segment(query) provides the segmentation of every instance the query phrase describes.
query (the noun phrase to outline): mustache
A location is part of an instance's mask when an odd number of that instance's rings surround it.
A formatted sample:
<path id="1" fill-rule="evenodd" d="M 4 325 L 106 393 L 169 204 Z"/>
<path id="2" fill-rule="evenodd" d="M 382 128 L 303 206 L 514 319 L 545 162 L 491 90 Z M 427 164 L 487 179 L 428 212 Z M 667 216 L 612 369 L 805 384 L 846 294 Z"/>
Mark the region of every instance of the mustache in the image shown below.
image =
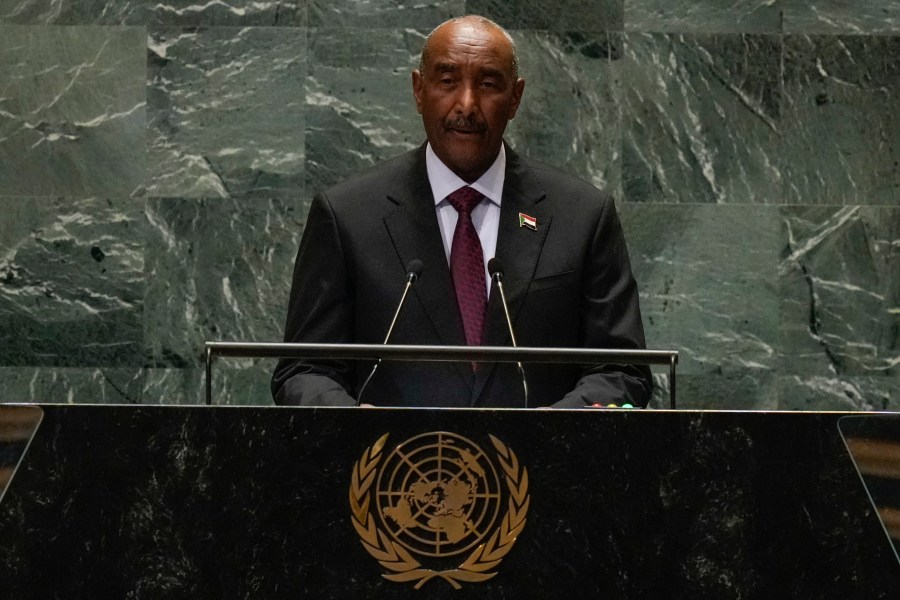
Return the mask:
<path id="1" fill-rule="evenodd" d="M 458 130 L 472 132 L 479 132 L 486 129 L 483 123 L 479 122 L 477 119 L 460 115 L 456 117 L 445 119 L 443 125 L 445 129 Z"/>

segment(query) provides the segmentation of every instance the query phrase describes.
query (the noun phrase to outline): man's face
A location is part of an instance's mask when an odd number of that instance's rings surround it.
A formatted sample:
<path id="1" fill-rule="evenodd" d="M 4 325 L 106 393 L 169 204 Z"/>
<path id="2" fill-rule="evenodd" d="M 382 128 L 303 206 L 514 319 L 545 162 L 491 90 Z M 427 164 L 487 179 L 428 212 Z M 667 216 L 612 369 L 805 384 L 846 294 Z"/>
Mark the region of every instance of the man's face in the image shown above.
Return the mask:
<path id="1" fill-rule="evenodd" d="M 503 34 L 495 29 L 462 22 L 448 24 L 435 31 L 429 43 L 423 72 L 413 71 L 413 89 L 418 111 L 422 116 L 427 137 L 436 155 L 453 171 L 467 182 L 473 182 L 489 168 L 498 154 L 507 122 L 515 116 L 524 90 L 524 80 L 514 78 L 512 48 Z"/>

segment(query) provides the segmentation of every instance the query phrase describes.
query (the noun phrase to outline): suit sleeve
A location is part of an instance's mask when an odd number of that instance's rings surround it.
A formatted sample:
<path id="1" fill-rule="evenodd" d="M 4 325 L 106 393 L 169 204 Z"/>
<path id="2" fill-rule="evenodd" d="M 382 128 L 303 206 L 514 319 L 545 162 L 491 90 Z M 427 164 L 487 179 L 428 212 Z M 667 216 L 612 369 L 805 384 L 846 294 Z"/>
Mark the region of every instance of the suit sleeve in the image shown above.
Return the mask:
<path id="1" fill-rule="evenodd" d="M 347 343 L 352 341 L 353 323 L 353 290 L 336 218 L 327 197 L 320 193 L 314 199 L 310 208 L 295 264 L 289 301 L 284 341 L 294 343 Z M 345 361 L 312 361 L 283 358 L 278 364 L 272 378 L 271 389 L 276 404 L 315 406 L 354 406 L 355 401 L 350 394 L 353 373 Z"/>
<path id="2" fill-rule="evenodd" d="M 606 195 L 604 207 L 600 214 L 595 232 L 584 261 L 582 295 L 580 300 L 582 345 L 587 348 L 642 349 L 646 348 L 640 310 L 637 285 L 632 273 L 625 239 L 613 200 Z M 584 369 L 574 389 L 553 406 L 559 408 L 577 408 L 596 403 L 621 405 L 625 403 L 643 407 L 648 404 L 652 387 L 652 380 L 649 368 L 645 365 L 636 366 L 604 364 Z"/>

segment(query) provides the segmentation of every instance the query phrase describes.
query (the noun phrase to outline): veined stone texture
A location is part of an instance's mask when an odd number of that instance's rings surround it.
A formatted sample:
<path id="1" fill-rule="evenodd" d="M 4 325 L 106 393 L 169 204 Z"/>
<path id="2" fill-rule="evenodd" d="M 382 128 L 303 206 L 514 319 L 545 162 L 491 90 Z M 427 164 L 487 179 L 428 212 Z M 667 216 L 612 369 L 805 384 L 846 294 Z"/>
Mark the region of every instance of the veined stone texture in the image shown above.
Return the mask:
<path id="1" fill-rule="evenodd" d="M 786 370 L 796 374 L 832 377 L 869 376 L 900 377 L 900 282 L 896 279 L 900 268 L 900 208 L 851 206 L 842 208 L 826 207 L 782 208 L 786 242 L 779 268 L 782 290 L 781 328 Z"/>
<path id="2" fill-rule="evenodd" d="M 0 363 L 4 366 L 93 367 L 141 366 L 144 361 L 141 349 L 143 341 L 142 317 L 144 286 L 144 247 L 147 230 L 142 204 L 129 199 L 1 198 L 3 218 L 0 222 Z"/>
<path id="3" fill-rule="evenodd" d="M 766 374 L 774 371 L 780 359 L 778 348 L 778 305 L 776 268 L 778 235 L 778 207 L 744 206 L 626 204 L 622 210 L 622 219 L 634 272 L 639 284 L 641 306 L 648 347 L 679 350 L 678 373 L 685 375 Z M 739 222 L 743 227 L 730 227 Z"/>
<path id="4" fill-rule="evenodd" d="M 756 369 L 745 369 L 713 374 L 679 374 L 676 379 L 676 409 L 707 410 L 775 410 L 782 408 L 797 410 L 804 410 L 802 401 L 795 401 L 794 405 L 779 404 L 779 392 L 778 377 L 772 372 L 767 372 Z M 648 408 L 659 409 L 670 409 L 670 380 L 668 375 L 654 374 L 654 389 Z M 859 408 L 847 408 L 843 410 L 856 410 Z M 816 402 L 824 400 L 817 397 Z"/>
<path id="5" fill-rule="evenodd" d="M 781 202 L 781 171 L 778 164 L 781 128 L 780 51 L 781 41 L 778 36 L 738 35 L 676 35 L 641 33 L 626 35 L 623 75 L 623 179 L 625 200 L 639 202 L 776 203 Z"/>
<path id="6" fill-rule="evenodd" d="M 163 26 L 175 25 L 184 27 L 195 26 L 285 26 L 302 27 L 306 25 L 307 0 L 207 0 L 201 1 L 179 0 L 170 0 L 150 4 L 155 24 Z"/>
<path id="7" fill-rule="evenodd" d="M 0 0 L 0 23 L 56 25 L 146 25 L 149 6 L 148 0 Z"/>
<path id="8" fill-rule="evenodd" d="M 513 147 L 534 158 L 557 166 L 575 174 L 599 187 L 615 192 L 619 192 L 621 177 L 621 136 L 618 99 L 622 70 L 622 34 L 607 34 L 603 32 L 514 32 L 522 65 L 520 74 L 526 81 L 523 103 L 516 117 L 509 125 L 507 139 Z"/>
<path id="9" fill-rule="evenodd" d="M 309 26 L 316 28 L 356 28 L 364 30 L 379 28 L 393 29 L 398 28 L 417 28 L 429 30 L 435 27 L 447 19 L 467 14 L 466 5 L 472 3 L 465 0 L 428 0 L 412 2 L 398 2 L 394 0 L 309 0 Z"/>
<path id="10" fill-rule="evenodd" d="M 508 29 L 542 30 L 558 32 L 585 31 L 623 31 L 623 0 L 560 0 L 553 2 L 547 2 L 540 0 L 466 0 L 466 13 L 479 14 L 489 17 Z"/>
<path id="11" fill-rule="evenodd" d="M 6 367 L 0 367 L 0 380 L 2 387 L 0 394 L 0 403 L 50 403 L 139 404 L 142 400 L 142 389 L 145 376 L 143 369 L 108 368 Z"/>
<path id="12" fill-rule="evenodd" d="M 845 34 L 857 34 L 896 33 L 900 32 L 900 4 L 893 0 L 869 0 L 857 2 L 842 0 L 779 0 L 778 4 L 784 13 L 784 26 L 786 32 Z"/>
<path id="13" fill-rule="evenodd" d="M 778 33 L 781 29 L 783 0 L 732 0 L 727 2 L 720 0 L 624 0 L 626 31 L 688 33 Z"/>
<path id="14" fill-rule="evenodd" d="M 103 27 L 41 27 L 0 25 L 0 196 L 78 196 L 101 195 L 128 196 L 140 186 L 144 175 L 145 140 L 144 129 L 146 104 L 144 66 L 145 36 L 140 28 Z"/>
<path id="15" fill-rule="evenodd" d="M 858 376 L 842 377 L 809 375 L 778 376 L 777 386 L 778 402 L 776 408 L 780 410 L 863 411 L 896 410 L 898 379 L 896 375 L 892 377 Z"/>
<path id="16" fill-rule="evenodd" d="M 792 36 L 785 36 L 784 73 L 784 178 L 786 186 L 786 202 L 793 204 L 881 204 L 900 206 L 900 37 L 864 36 Z"/>
<path id="17" fill-rule="evenodd" d="M 779 270 L 781 286 L 780 331 L 784 358 L 779 379 L 779 408 L 809 410 L 873 410 L 894 409 L 900 380 L 900 283 L 900 209 L 889 207 L 849 206 L 845 207 L 799 207 L 782 209 L 784 245 Z"/>
<path id="18" fill-rule="evenodd" d="M 418 66 L 420 50 L 427 32 L 414 30 L 370 30 L 354 31 L 351 36 L 346 29 L 321 29 L 309 31 L 309 65 L 305 93 L 307 117 L 306 183 L 309 199 L 317 192 L 373 165 L 382 160 L 398 155 L 423 143 L 425 138 L 412 94 L 411 71 Z"/>
<path id="19" fill-rule="evenodd" d="M 519 153 L 556 165 L 614 193 L 626 231 L 650 347 L 679 349 L 679 408 L 791 410 L 896 410 L 900 268 L 897 263 L 900 215 L 900 4 L 894 0 L 706 0 L 664 2 L 660 0 L 438 0 L 410 3 L 391 0 L 173 1 L 155 4 L 132 0 L 0 0 L 0 402 L 97 402 L 198 404 L 204 402 L 203 343 L 207 340 L 280 341 L 294 261 L 309 201 L 315 192 L 425 141 L 410 84 L 426 34 L 445 18 L 478 12 L 508 27 L 518 47 L 526 95 L 506 138 Z M 271 360 L 216 360 L 213 378 L 214 403 L 267 405 Z M 667 407 L 668 373 L 657 368 L 653 407 Z"/>
<path id="20" fill-rule="evenodd" d="M 306 30 L 290 28 L 222 28 L 203 30 L 167 30 L 153 33 L 148 40 L 148 87 L 149 171 L 146 194 L 153 196 L 204 198 L 243 196 L 262 197 L 294 197 L 302 193 L 304 153 L 304 104 L 301 84 L 305 75 Z"/>
<path id="21" fill-rule="evenodd" d="M 212 405 L 265 405 L 271 402 L 270 380 L 277 361 L 273 359 L 215 359 L 212 364 L 212 378 L 211 401 Z M 184 405 L 205 403 L 206 393 L 205 370 L 201 368 L 155 368 L 146 370 L 141 393 L 142 404 L 175 404 Z"/>
<path id="22" fill-rule="evenodd" d="M 299 245 L 302 223 L 293 204 L 278 200 L 248 202 L 231 199 L 187 200 L 179 199 L 152 199 L 147 208 L 150 231 L 147 247 L 147 281 L 144 318 L 148 363 L 155 367 L 193 368 L 203 364 L 204 341 L 281 341 L 294 258 Z"/>

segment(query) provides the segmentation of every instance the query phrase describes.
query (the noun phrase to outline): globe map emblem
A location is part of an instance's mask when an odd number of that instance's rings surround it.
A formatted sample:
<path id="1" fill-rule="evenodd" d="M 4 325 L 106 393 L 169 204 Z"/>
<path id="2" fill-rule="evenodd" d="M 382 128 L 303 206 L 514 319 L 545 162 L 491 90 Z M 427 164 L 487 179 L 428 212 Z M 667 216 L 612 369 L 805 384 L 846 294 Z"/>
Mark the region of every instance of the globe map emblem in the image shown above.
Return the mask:
<path id="1" fill-rule="evenodd" d="M 416 554 L 435 557 L 445 557 L 465 552 L 480 542 L 493 528 L 501 508 L 500 480 L 490 459 L 478 445 L 463 437 L 449 432 L 431 432 L 411 438 L 396 448 L 387 456 L 378 476 L 375 495 L 376 509 L 387 532 L 394 540 Z"/>

